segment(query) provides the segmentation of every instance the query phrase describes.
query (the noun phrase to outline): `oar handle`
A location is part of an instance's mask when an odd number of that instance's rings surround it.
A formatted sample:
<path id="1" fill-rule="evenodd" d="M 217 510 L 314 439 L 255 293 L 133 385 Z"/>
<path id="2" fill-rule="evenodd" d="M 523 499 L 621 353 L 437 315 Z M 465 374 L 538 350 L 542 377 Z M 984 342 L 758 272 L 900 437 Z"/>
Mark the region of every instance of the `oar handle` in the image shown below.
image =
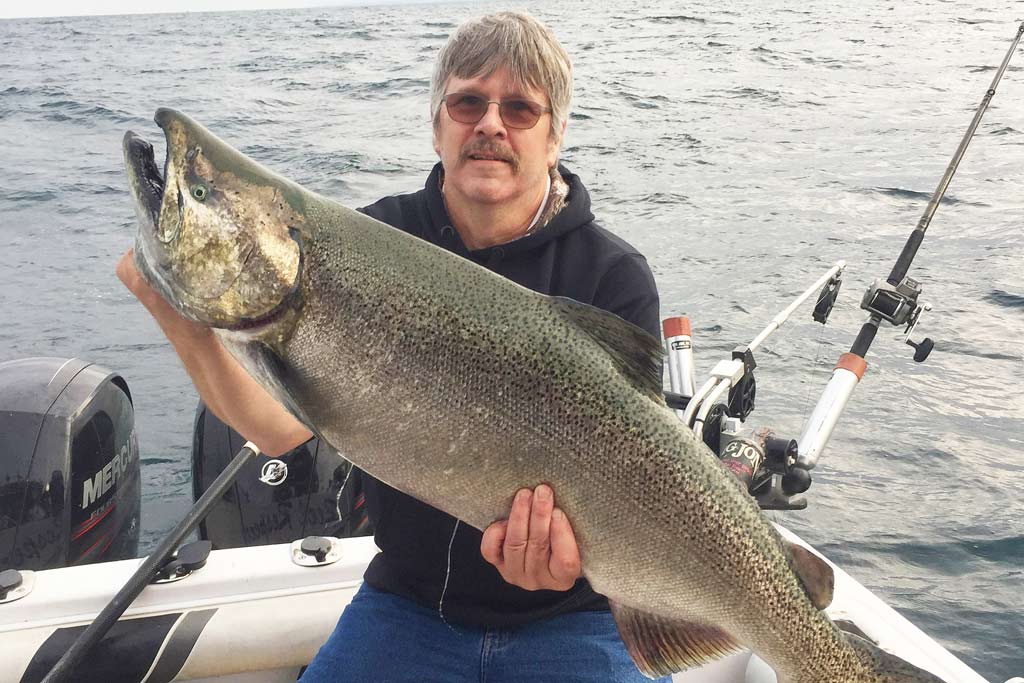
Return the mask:
<path id="1" fill-rule="evenodd" d="M 182 542 L 205 517 L 214 505 L 234 482 L 244 465 L 261 451 L 253 443 L 247 442 L 199 499 L 188 513 L 161 542 L 93 621 L 57 662 L 41 683 L 60 683 L 71 680 L 71 676 L 86 655 L 98 643 L 135 599 L 153 579 L 159 569 L 167 563 Z"/>

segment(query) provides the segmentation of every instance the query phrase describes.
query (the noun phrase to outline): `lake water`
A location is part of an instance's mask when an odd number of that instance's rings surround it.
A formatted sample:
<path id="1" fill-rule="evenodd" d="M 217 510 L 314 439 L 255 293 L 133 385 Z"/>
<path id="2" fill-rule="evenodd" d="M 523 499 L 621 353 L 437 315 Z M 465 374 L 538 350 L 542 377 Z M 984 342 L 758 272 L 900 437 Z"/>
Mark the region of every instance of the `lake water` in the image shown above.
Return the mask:
<path id="1" fill-rule="evenodd" d="M 754 334 L 838 258 L 850 265 L 841 298 L 828 326 L 816 325 L 805 308 L 758 353 L 759 405 L 751 420 L 796 438 L 839 354 L 847 349 L 864 319 L 858 300 L 871 279 L 885 276 L 936 185 L 1022 19 L 1022 6 L 975 1 L 886 3 L 675 2 L 640 0 L 622 9 L 611 3 L 569 2 L 523 5 L 553 27 L 575 62 L 577 89 L 562 158 L 588 185 L 599 220 L 647 254 L 662 295 L 664 316 L 686 313 L 694 320 L 696 357 L 701 374 Z M 195 393 L 156 326 L 116 280 L 113 265 L 132 241 L 134 220 L 122 168 L 120 142 L 126 128 L 159 141 L 151 116 L 158 105 L 182 109 L 261 162 L 312 189 L 354 206 L 420 187 L 433 162 L 427 95 L 433 56 L 457 22 L 500 6 L 463 3 L 236 13 L 0 21 L 0 361 L 34 355 L 79 356 L 121 371 L 133 389 L 144 469 L 144 545 L 149 549 L 191 504 L 189 458 Z M 777 516 L 992 681 L 1024 674 L 1024 625 L 1019 598 L 1024 570 L 1024 400 L 1017 384 L 1024 368 L 1024 55 L 1017 54 L 911 269 L 934 307 L 917 332 L 937 340 L 929 361 L 915 365 L 897 330 L 883 329 L 868 357 L 870 367 L 817 470 L 809 510 Z"/>

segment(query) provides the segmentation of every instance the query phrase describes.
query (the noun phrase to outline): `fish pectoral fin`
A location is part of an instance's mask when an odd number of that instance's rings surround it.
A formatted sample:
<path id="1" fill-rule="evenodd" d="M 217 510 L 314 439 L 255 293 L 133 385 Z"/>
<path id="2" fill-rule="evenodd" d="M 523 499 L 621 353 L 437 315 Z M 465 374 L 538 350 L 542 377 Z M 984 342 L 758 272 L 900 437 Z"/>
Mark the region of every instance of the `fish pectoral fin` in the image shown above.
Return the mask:
<path id="1" fill-rule="evenodd" d="M 682 620 L 672 620 L 611 602 L 611 610 L 617 624 L 620 635 L 638 669 L 647 676 L 654 678 L 665 676 L 715 660 L 742 650 L 741 646 L 721 629 L 707 624 Z"/>
<path id="2" fill-rule="evenodd" d="M 809 599 L 819 609 L 824 609 L 830 605 L 833 599 L 835 578 L 833 569 L 829 564 L 813 552 L 798 544 L 783 540 L 783 543 L 787 548 L 792 559 L 792 568 L 800 580 Z"/>
<path id="3" fill-rule="evenodd" d="M 643 329 L 607 311 L 563 297 L 551 297 L 553 308 L 563 317 L 573 323 L 602 347 L 612 358 L 616 366 L 635 388 L 664 405 L 662 385 L 663 352 L 661 342 Z"/>

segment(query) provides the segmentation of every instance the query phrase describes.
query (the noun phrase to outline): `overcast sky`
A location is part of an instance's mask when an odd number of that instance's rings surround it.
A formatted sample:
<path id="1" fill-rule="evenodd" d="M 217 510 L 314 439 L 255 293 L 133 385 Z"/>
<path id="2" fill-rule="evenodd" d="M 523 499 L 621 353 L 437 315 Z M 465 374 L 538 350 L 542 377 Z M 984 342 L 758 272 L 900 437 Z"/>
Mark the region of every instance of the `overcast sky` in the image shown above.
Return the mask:
<path id="1" fill-rule="evenodd" d="M 382 4 L 385 0 L 159 0 L 34 0 L 30 2 L 17 2 L 13 0 L 0 0 L 0 18 L 32 17 L 171 12 L 217 10 L 274 9 L 278 8 Z"/>

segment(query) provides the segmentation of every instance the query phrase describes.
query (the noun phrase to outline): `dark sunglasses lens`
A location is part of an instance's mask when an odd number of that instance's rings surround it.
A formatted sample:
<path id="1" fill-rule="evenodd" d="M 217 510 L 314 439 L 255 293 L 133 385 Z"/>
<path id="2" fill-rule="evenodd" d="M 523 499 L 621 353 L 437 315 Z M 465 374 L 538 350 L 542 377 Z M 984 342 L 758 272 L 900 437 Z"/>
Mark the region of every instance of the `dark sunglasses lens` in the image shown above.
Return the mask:
<path id="1" fill-rule="evenodd" d="M 449 115 L 454 120 L 463 123 L 475 123 L 481 119 L 486 111 L 488 104 L 482 97 L 466 94 L 454 94 L 447 96 L 446 101 Z"/>
<path id="2" fill-rule="evenodd" d="M 537 122 L 542 113 L 541 106 L 531 101 L 514 99 L 502 101 L 500 105 L 500 114 L 502 119 L 506 125 L 514 128 L 527 129 L 532 128 Z"/>

